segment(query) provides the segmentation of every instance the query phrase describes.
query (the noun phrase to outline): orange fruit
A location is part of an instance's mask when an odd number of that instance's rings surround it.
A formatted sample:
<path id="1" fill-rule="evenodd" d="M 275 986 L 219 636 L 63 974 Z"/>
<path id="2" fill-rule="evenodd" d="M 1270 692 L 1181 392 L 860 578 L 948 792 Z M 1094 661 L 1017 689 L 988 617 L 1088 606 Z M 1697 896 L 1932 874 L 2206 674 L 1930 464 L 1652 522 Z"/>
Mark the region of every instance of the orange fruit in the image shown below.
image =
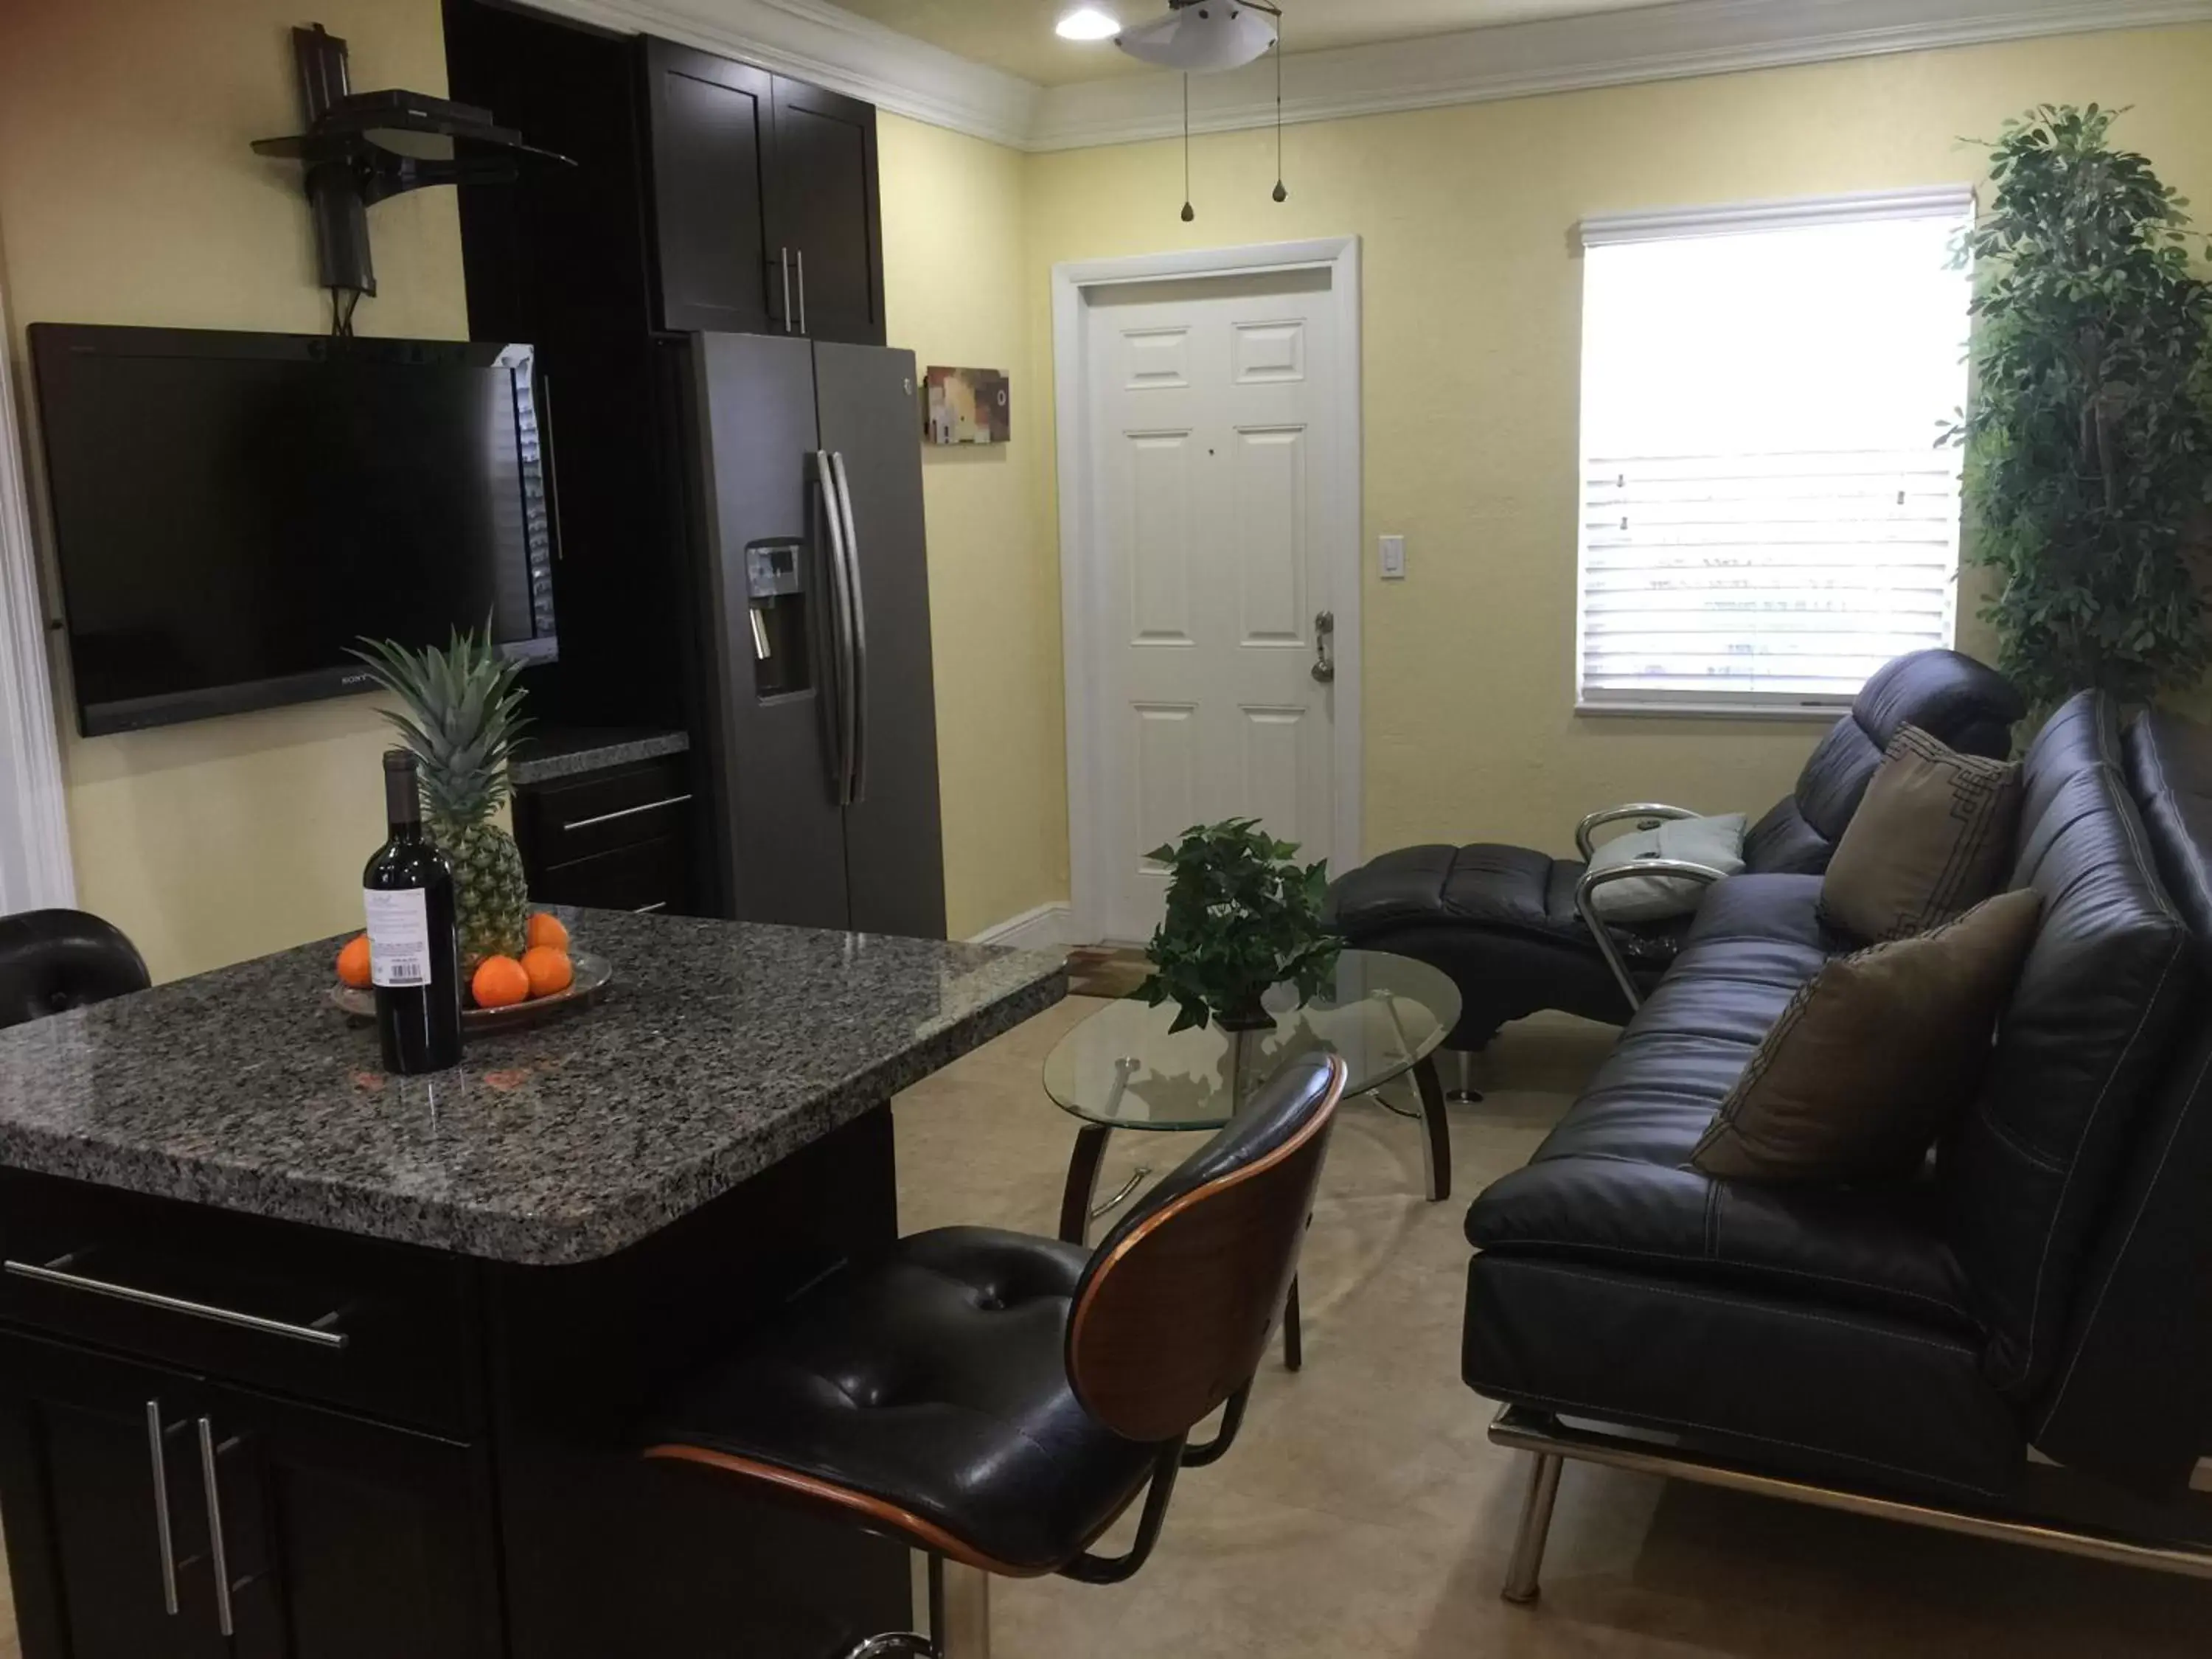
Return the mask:
<path id="1" fill-rule="evenodd" d="M 570 941 L 568 931 L 557 917 L 549 913 L 538 912 L 529 915 L 526 933 L 526 945 L 531 947 L 549 947 L 565 951 Z"/>
<path id="2" fill-rule="evenodd" d="M 573 964 L 565 951 L 550 945 L 537 945 L 526 951 L 521 959 L 532 997 L 544 997 L 565 990 L 572 983 L 574 976 Z"/>
<path id="3" fill-rule="evenodd" d="M 367 933 L 354 938 L 343 947 L 336 958 L 336 969 L 338 978 L 343 985 L 356 988 L 368 988 L 372 984 L 372 969 L 369 942 Z"/>
<path id="4" fill-rule="evenodd" d="M 482 960 L 472 978 L 471 990 L 477 1006 L 489 1009 L 510 1006 L 525 1000 L 531 994 L 531 979 L 520 963 L 511 957 L 495 954 Z"/>

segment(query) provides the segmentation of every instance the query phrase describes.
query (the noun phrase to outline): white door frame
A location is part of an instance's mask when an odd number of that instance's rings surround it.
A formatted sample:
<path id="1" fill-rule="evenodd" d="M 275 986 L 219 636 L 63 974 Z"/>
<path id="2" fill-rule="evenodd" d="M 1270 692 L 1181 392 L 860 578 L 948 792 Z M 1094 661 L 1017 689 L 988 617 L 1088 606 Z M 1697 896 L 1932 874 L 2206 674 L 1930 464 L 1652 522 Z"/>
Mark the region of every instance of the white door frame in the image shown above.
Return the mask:
<path id="1" fill-rule="evenodd" d="M 28 908 L 75 905 L 75 886 L 35 550 L 4 295 L 0 295 L 0 915 Z"/>
<path id="2" fill-rule="evenodd" d="M 1353 236 L 1058 264 L 1052 279 L 1073 923 L 1078 942 L 1100 939 L 1113 878 L 1105 799 L 1103 681 L 1089 621 L 1103 611 L 1100 563 L 1093 540 L 1095 493 L 1085 291 L 1097 288 L 1315 269 L 1328 270 L 1338 359 L 1335 386 L 1346 425 L 1334 469 L 1322 481 L 1320 534 L 1336 615 L 1334 749 L 1335 799 L 1332 873 L 1359 862 L 1364 799 L 1362 720 L 1362 429 L 1360 240 Z"/>

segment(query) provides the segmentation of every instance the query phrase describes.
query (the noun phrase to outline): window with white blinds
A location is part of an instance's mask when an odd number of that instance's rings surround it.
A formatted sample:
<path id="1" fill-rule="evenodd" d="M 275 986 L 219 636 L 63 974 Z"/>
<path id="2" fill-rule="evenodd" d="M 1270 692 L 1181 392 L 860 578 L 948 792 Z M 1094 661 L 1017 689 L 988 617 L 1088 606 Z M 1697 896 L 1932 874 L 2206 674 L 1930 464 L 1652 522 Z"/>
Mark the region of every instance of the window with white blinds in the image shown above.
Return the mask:
<path id="1" fill-rule="evenodd" d="M 1970 189 L 1594 221 L 1582 227 L 1586 259 L 1577 703 L 1584 709 L 1788 709 L 1848 702 L 1878 666 L 1902 652 L 1953 642 L 1960 544 L 1961 458 L 1937 438 L 1966 399 L 1971 276 L 1951 267 L 1953 240 L 1974 213 Z"/>

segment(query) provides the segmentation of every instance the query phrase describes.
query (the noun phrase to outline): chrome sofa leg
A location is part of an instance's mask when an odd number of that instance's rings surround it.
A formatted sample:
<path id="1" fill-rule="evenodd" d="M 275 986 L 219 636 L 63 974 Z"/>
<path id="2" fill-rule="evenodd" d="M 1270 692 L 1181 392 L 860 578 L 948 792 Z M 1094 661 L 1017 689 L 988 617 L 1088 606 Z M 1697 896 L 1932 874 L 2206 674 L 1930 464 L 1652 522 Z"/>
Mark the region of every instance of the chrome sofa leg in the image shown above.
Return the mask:
<path id="1" fill-rule="evenodd" d="M 1530 1479 L 1502 1597 L 1510 1603 L 1525 1605 L 1537 1601 L 1540 1592 L 1540 1577 L 1563 1467 L 1563 1459 L 1558 1455 L 1531 1453 Z"/>
<path id="2" fill-rule="evenodd" d="M 1485 1098 L 1474 1085 L 1474 1054 L 1466 1050 L 1449 1050 L 1452 1059 L 1453 1072 L 1450 1087 L 1447 1090 L 1446 1099 L 1453 1103 L 1464 1104 L 1480 1103 Z"/>

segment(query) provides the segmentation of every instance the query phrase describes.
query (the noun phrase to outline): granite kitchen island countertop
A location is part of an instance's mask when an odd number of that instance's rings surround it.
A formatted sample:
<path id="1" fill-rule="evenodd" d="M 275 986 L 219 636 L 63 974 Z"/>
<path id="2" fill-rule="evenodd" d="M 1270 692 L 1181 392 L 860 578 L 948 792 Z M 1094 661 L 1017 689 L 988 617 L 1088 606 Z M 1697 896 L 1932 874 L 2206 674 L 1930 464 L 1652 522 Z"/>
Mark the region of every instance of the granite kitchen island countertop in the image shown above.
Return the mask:
<path id="1" fill-rule="evenodd" d="M 386 1076 L 373 1028 L 352 1025 L 329 1002 L 335 939 L 0 1032 L 0 1165 L 495 1261 L 556 1266 L 606 1256 L 667 1226 L 1065 995 L 1065 966 L 1055 954 L 688 919 L 562 909 L 579 946 L 610 959 L 617 979 L 604 1004 L 540 1028 L 472 1039 L 460 1068 L 419 1079 Z"/>

